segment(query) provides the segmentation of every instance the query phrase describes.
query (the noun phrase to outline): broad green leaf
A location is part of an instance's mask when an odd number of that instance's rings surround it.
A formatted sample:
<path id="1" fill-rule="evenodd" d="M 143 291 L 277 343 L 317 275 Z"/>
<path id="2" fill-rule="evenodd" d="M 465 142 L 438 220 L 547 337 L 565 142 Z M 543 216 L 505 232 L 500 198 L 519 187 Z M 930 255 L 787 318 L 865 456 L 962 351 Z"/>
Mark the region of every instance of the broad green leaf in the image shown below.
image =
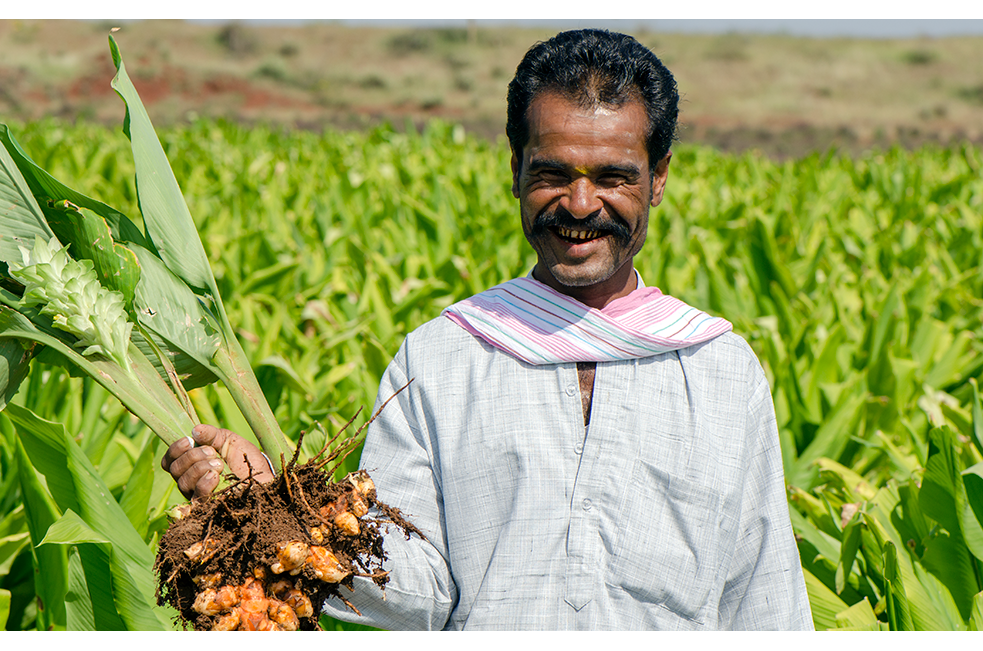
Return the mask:
<path id="1" fill-rule="evenodd" d="M 820 457 L 827 457 L 836 460 L 845 447 L 854 428 L 861 415 L 866 400 L 863 384 L 857 381 L 852 387 L 841 395 L 840 400 L 833 412 L 828 415 L 812 441 L 801 453 L 795 465 L 795 471 L 788 483 L 804 488 L 811 488 L 816 480 L 817 472 L 814 464 Z"/>
<path id="2" fill-rule="evenodd" d="M 961 331 L 956 337 L 954 342 L 934 366 L 925 379 L 925 383 L 936 388 L 941 388 L 958 378 L 958 374 L 972 358 L 972 354 L 966 354 L 970 343 L 975 336 L 973 332 Z"/>
<path id="3" fill-rule="evenodd" d="M 54 236 L 33 196 L 27 183 L 5 147 L 0 143 L 0 262 L 19 261 L 23 259 L 18 247 L 23 246 L 31 250 L 36 236 L 42 236 L 47 242 Z M 6 125 L 0 125 L 5 131 Z"/>
<path id="4" fill-rule="evenodd" d="M 87 543 L 98 543 L 113 544 L 106 536 L 94 530 L 71 509 L 66 509 L 65 513 L 55 522 L 50 526 L 45 537 L 38 545 L 52 544 L 57 545 L 75 545 Z"/>
<path id="5" fill-rule="evenodd" d="M 118 240 L 146 244 L 146 239 L 143 234 L 125 215 L 105 204 L 90 198 L 66 186 L 35 164 L 20 146 L 5 124 L 0 124 L 0 142 L 4 145 L 23 176 L 33 195 L 56 199 L 65 199 L 76 205 L 90 210 L 106 219 L 113 233 L 114 238 Z"/>
<path id="6" fill-rule="evenodd" d="M 862 527 L 862 519 L 859 514 L 855 514 L 844 529 L 840 555 L 837 566 L 835 577 L 836 593 L 841 595 L 846 585 L 847 578 L 851 573 L 861 541 Z"/>
<path id="7" fill-rule="evenodd" d="M 974 571 L 974 559 L 960 536 L 937 530 L 924 543 L 924 550 L 920 560 L 925 569 L 939 579 L 947 588 L 963 619 L 967 619 L 970 613 L 972 598 L 980 589 Z"/>
<path id="8" fill-rule="evenodd" d="M 112 57 L 117 73 L 111 84 L 126 104 L 124 131 L 130 140 L 136 169 L 136 181 L 140 207 L 148 235 L 168 269 L 192 287 L 208 292 L 218 301 L 218 293 L 209 263 L 190 212 L 141 100 L 127 74 L 115 39 L 110 34 L 109 40 Z"/>
<path id="9" fill-rule="evenodd" d="M 975 595 L 973 599 L 973 605 L 970 620 L 970 630 L 979 631 L 983 631 L 983 591 Z"/>
<path id="10" fill-rule="evenodd" d="M 805 388 L 804 397 L 808 403 L 810 412 L 817 414 L 821 412 L 819 384 L 823 383 L 828 384 L 837 381 L 841 375 L 836 355 L 839 348 L 846 336 L 846 332 L 841 324 L 836 324 L 830 332 L 823 344 L 821 351 L 812 366 L 808 383 Z"/>
<path id="11" fill-rule="evenodd" d="M 25 547 L 30 545 L 29 532 L 21 532 L 0 538 L 0 577 L 9 574 L 12 566 L 18 555 Z"/>
<path id="12" fill-rule="evenodd" d="M 836 615 L 846 610 L 849 606 L 831 590 L 810 572 L 806 569 L 802 569 L 809 598 L 815 630 L 822 630 L 833 629 L 837 627 Z"/>
<path id="13" fill-rule="evenodd" d="M 889 332 L 897 321 L 898 315 L 903 308 L 897 283 L 892 283 L 891 288 L 881 307 L 878 317 L 873 324 L 870 343 L 869 361 L 874 364 L 881 358 L 883 349 L 888 339 Z"/>
<path id="14" fill-rule="evenodd" d="M 275 355 L 264 358 L 256 365 L 260 367 L 267 366 L 276 369 L 281 372 L 286 380 L 286 384 L 303 396 L 313 397 L 314 391 L 299 375 L 289 362 L 279 355 Z"/>
<path id="15" fill-rule="evenodd" d="M 71 630 L 86 630 L 88 613 L 87 608 L 91 609 L 91 630 L 104 631 L 122 631 L 128 628 L 117 609 L 113 586 L 113 572 L 111 564 L 111 552 L 107 544 L 81 544 L 73 547 L 78 553 L 83 574 L 79 589 L 84 586 L 87 594 L 76 593 L 77 619 L 69 624 Z"/>
<path id="16" fill-rule="evenodd" d="M 0 589 L 0 629 L 6 628 L 7 621 L 9 616 L 11 599 L 11 594 L 9 590 L 4 589 Z"/>
<path id="17" fill-rule="evenodd" d="M 978 524 L 983 525 L 983 461 L 963 471 L 962 477 L 968 502 Z"/>
<path id="18" fill-rule="evenodd" d="M 85 573 L 78 548 L 70 547 L 68 551 L 68 588 L 65 599 L 66 615 L 66 629 L 70 631 L 92 631 L 96 630 L 93 602 L 86 583 Z M 113 605 L 112 610 L 114 618 L 118 621 L 118 616 Z M 109 583 L 107 574 L 105 584 Z M 112 604 L 110 596 L 107 603 Z M 119 625 L 116 630 L 122 629 Z M 99 619 L 105 619 L 101 615 Z"/>
<path id="19" fill-rule="evenodd" d="M 972 404 L 973 442 L 979 452 L 983 455 L 983 407 L 981 407 L 981 401 L 979 389 L 977 382 L 975 378 L 970 378 L 970 383 L 973 391 Z"/>
<path id="20" fill-rule="evenodd" d="M 880 630 L 880 623 L 874 613 L 869 601 L 865 597 L 863 600 L 854 604 L 845 610 L 835 615 L 835 621 L 838 629 L 863 630 Z"/>
<path id="21" fill-rule="evenodd" d="M 856 502 L 872 499 L 877 490 L 867 482 L 861 475 L 837 462 L 827 458 L 820 458 L 816 462 L 820 469 L 821 473 L 828 473 L 837 478 L 846 492 L 847 499 Z"/>
<path id="22" fill-rule="evenodd" d="M 964 628 L 964 621 L 949 591 L 941 581 L 916 562 L 892 522 L 901 500 L 897 486 L 891 482 L 882 487 L 864 512 L 863 517 L 866 525 L 861 548 L 868 563 L 868 570 L 884 574 L 887 543 L 891 543 L 895 550 L 896 575 L 904 590 L 912 621 L 916 630 L 960 630 Z"/>
<path id="23" fill-rule="evenodd" d="M 135 305 L 140 323 L 159 337 L 159 344 L 165 352 L 173 357 L 176 369 L 180 365 L 179 354 L 190 357 L 195 364 L 186 365 L 194 370 L 182 375 L 189 379 L 193 375 L 196 381 L 189 382 L 192 386 L 201 386 L 199 378 L 215 378 L 215 370 L 212 360 L 221 343 L 221 337 L 217 331 L 218 326 L 213 317 L 198 297 L 151 252 L 136 245 L 131 245 L 141 265 L 142 275 L 136 289 Z"/>
<path id="24" fill-rule="evenodd" d="M 983 560 L 983 528 L 977 518 L 967 495 L 962 473 L 963 468 L 956 447 L 955 436 L 948 427 L 934 429 L 929 433 L 932 447 L 926 468 L 919 499 L 923 511 L 930 517 L 937 521 L 955 537 L 962 539 L 976 558 Z"/>
<path id="25" fill-rule="evenodd" d="M 155 606 L 155 582 L 152 572 L 153 556 L 85 455 L 60 425 L 45 421 L 22 409 L 16 409 L 13 413 L 20 437 L 33 464 L 46 475 L 52 495 L 66 514 L 49 528 L 44 542 L 66 544 L 85 542 L 111 541 L 105 546 L 96 543 L 109 558 L 112 574 L 112 588 L 117 610 L 129 630 L 157 630 L 170 628 L 164 612 Z M 92 588 L 92 580 L 87 576 L 87 584 Z M 65 476 L 57 481 L 55 475 Z"/>
<path id="26" fill-rule="evenodd" d="M 60 514 L 52 498 L 39 480 L 19 439 L 15 445 L 19 481 L 28 519 L 28 527 L 32 544 L 32 552 L 36 570 L 35 591 L 40 601 L 38 629 L 50 629 L 66 627 L 65 597 L 67 589 L 67 556 L 64 549 L 38 546 L 51 524 L 57 520 Z"/>
<path id="27" fill-rule="evenodd" d="M 154 470 L 158 438 L 154 436 L 150 436 L 135 463 L 119 503 L 130 522 L 142 538 L 146 538 L 149 522 L 148 513 L 150 497 L 154 482 Z"/>
<path id="28" fill-rule="evenodd" d="M 30 367 L 30 361 L 34 351 L 29 343 L 26 349 L 24 343 L 11 339 L 0 339 L 0 412 L 5 407 L 8 401 L 12 398 L 19 388 L 22 381 L 26 377 Z"/>
<path id="29" fill-rule="evenodd" d="M 898 561 L 897 549 L 893 542 L 889 540 L 884 543 L 884 578 L 889 584 L 890 588 L 887 595 L 889 602 L 888 607 L 892 630 L 899 630 L 908 631 L 915 630 L 914 624 L 911 618 L 910 608 L 905 588 L 905 583 Z"/>

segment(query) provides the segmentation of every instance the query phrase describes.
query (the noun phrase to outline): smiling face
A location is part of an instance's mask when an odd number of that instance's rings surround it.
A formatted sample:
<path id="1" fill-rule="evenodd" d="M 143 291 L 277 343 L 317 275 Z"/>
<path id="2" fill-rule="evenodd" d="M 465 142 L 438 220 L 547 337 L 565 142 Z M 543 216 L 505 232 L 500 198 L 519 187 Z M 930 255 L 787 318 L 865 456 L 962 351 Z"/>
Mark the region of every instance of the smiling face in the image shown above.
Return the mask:
<path id="1" fill-rule="evenodd" d="M 535 98 L 528 108 L 529 139 L 522 151 L 522 161 L 512 154 L 513 194 L 519 199 L 523 231 L 539 257 L 533 276 L 554 289 L 596 308 L 633 291 L 636 283 L 631 262 L 643 244 L 646 235 L 649 208 L 659 205 L 668 173 L 669 153 L 656 165 L 654 174 L 650 173 L 646 142 L 648 120 L 642 103 L 632 100 L 617 108 L 587 109 L 557 94 L 545 94 Z"/>

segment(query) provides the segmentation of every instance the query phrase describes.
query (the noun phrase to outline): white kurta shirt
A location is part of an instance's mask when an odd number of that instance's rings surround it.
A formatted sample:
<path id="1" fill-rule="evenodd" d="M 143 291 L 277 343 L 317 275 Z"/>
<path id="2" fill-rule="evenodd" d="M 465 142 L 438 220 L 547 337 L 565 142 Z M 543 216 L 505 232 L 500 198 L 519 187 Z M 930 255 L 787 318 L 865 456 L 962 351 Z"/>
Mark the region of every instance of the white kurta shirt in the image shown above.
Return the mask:
<path id="1" fill-rule="evenodd" d="M 377 406 L 410 380 L 414 381 L 369 428 L 360 464 L 373 477 L 381 500 L 402 510 L 429 538 L 407 540 L 393 526 L 385 541 L 391 580 L 385 596 L 365 579 L 356 579 L 356 592 L 348 597 L 365 615 L 356 617 L 335 599 L 329 600 L 325 611 L 338 618 L 388 629 L 493 629 L 497 630 L 678 629 L 812 629 L 812 618 L 788 511 L 779 442 L 769 385 L 751 348 L 731 332 L 704 344 L 643 359 L 597 364 L 590 422 L 585 430 L 576 363 L 531 366 L 497 350 L 443 317 L 409 334 L 383 376 Z"/>

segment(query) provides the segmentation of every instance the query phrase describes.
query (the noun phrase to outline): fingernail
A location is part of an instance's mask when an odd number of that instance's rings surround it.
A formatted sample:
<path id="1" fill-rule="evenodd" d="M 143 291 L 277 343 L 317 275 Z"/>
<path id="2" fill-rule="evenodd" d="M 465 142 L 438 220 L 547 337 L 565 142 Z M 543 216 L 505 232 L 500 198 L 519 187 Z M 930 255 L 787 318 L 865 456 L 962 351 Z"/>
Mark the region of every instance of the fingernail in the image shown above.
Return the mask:
<path id="1" fill-rule="evenodd" d="M 190 436 L 186 436 L 185 438 L 188 442 L 188 447 L 190 448 L 194 448 L 195 446 L 195 440 Z"/>
<path id="2" fill-rule="evenodd" d="M 217 470 L 221 470 L 223 466 L 223 462 L 217 459 L 214 459 L 209 462 L 210 466 L 217 469 Z"/>

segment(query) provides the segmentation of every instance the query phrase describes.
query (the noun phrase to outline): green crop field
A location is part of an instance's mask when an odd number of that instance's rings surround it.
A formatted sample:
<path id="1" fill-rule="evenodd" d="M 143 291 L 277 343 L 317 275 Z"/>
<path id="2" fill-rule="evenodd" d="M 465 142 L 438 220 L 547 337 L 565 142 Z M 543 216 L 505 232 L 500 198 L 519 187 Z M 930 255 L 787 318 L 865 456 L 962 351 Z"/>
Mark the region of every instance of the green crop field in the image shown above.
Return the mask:
<path id="1" fill-rule="evenodd" d="M 702 146 L 675 147 L 665 201 L 650 216 L 648 240 L 636 264 L 647 283 L 730 321 L 758 354 L 773 388 L 793 520 L 817 628 L 954 630 L 983 629 L 983 430 L 979 386 L 983 378 L 983 153 L 978 147 L 895 149 L 849 158 L 830 153 L 778 163 L 751 153 L 737 158 Z M 282 429 L 293 441 L 305 430 L 304 452 L 311 455 L 325 442 L 314 422 L 333 433 L 361 407 L 371 408 L 380 376 L 404 335 L 458 300 L 529 270 L 536 259 L 519 230 L 517 205 L 511 194 L 507 143 L 477 139 L 450 123 L 430 122 L 422 131 L 381 127 L 365 133 L 289 131 L 203 120 L 157 132 L 201 234 L 226 309 Z M 167 628 L 171 615 L 154 605 L 151 565 L 168 509 L 184 500 L 158 465 L 165 446 L 97 384 L 48 363 L 40 356 L 0 417 L 0 620 L 7 629 Z M 46 120 L 10 127 L 26 153 L 56 178 L 140 222 L 129 143 L 118 129 Z M 226 390 L 210 385 L 189 392 L 202 420 L 249 432 Z M 93 518 L 111 518 L 128 542 L 100 536 Z M 12 283 L 0 265 L 0 283 Z"/>

